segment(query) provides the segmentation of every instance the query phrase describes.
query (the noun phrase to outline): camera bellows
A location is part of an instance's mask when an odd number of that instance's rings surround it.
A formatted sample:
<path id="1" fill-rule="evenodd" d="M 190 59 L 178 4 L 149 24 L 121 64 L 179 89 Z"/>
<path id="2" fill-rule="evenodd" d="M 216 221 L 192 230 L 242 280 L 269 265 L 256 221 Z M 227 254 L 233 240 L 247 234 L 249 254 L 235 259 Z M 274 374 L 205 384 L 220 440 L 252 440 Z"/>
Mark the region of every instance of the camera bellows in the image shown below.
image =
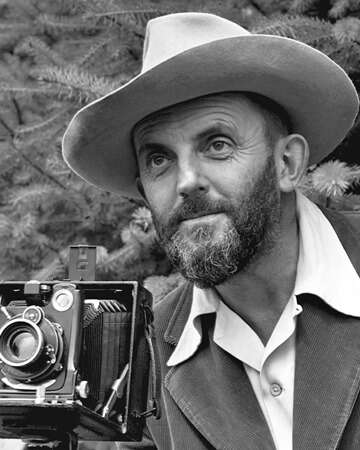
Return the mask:
<path id="1" fill-rule="evenodd" d="M 89 385 L 89 396 L 86 402 L 89 407 L 98 409 L 103 406 L 110 392 L 114 380 L 118 378 L 129 359 L 131 316 L 130 312 L 124 311 L 124 307 L 117 302 L 110 300 L 104 300 L 86 305 L 84 317 L 84 324 L 83 351 L 80 366 L 80 372 L 85 374 Z"/>

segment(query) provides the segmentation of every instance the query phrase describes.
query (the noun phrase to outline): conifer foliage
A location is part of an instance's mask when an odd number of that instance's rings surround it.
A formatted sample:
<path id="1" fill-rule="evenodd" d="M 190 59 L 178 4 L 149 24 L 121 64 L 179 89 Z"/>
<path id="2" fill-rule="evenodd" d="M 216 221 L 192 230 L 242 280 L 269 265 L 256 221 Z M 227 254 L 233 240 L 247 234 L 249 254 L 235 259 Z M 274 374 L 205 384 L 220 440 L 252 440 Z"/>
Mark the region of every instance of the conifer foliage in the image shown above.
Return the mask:
<path id="1" fill-rule="evenodd" d="M 66 275 L 67 245 L 79 243 L 99 245 L 99 279 L 143 279 L 151 275 L 167 276 L 172 270 L 158 244 L 149 213 L 140 203 L 100 190 L 83 182 L 68 169 L 61 158 L 61 137 L 72 115 L 82 106 L 127 82 L 140 70 L 145 25 L 148 19 L 171 12 L 194 10 L 216 13 L 239 23 L 255 32 L 293 37 L 318 48 L 337 61 L 348 72 L 358 89 L 360 85 L 360 6 L 357 0 L 312 1 L 308 0 L 274 1 L 261 0 L 225 1 L 203 0 L 181 1 L 150 0 L 146 1 L 92 0 L 0 0 L 0 256 L 1 262 L 0 279 L 47 279 Z M 349 163 L 360 163 L 355 154 L 355 147 L 360 131 L 358 122 L 341 148 L 336 150 L 336 155 Z"/>

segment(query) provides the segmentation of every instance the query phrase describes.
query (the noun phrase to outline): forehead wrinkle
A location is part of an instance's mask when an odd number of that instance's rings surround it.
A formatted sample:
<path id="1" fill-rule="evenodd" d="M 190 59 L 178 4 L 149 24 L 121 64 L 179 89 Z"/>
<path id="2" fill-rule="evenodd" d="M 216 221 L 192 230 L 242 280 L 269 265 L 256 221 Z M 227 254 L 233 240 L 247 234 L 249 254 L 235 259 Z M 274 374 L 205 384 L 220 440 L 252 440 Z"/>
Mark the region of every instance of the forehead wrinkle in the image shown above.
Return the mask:
<path id="1" fill-rule="evenodd" d="M 185 134 L 190 140 L 194 140 L 201 135 L 206 134 L 207 130 L 214 130 L 218 129 L 219 133 L 229 131 L 233 133 L 240 138 L 239 132 L 242 131 L 244 120 L 237 115 L 234 118 L 234 114 L 228 113 L 222 110 L 214 111 L 209 112 L 199 108 L 199 115 L 193 114 L 194 111 L 188 112 L 192 114 L 184 114 L 186 117 L 173 117 L 169 120 L 163 120 L 159 117 L 146 123 L 139 125 L 134 134 L 136 137 L 136 142 L 141 143 L 147 140 L 151 141 L 151 135 L 159 129 L 161 131 L 165 130 L 165 134 L 170 135 Z M 196 128 L 192 127 L 194 121 L 198 122 Z M 190 125 L 188 130 L 185 129 Z"/>
<path id="2" fill-rule="evenodd" d="M 264 120 L 262 110 L 243 94 L 239 92 L 232 93 L 223 93 L 206 96 L 175 105 L 169 107 L 151 114 L 143 119 L 135 125 L 133 132 L 133 138 L 134 144 L 143 142 L 148 136 L 158 129 L 161 131 L 166 128 L 166 132 L 170 133 L 172 127 L 174 132 L 183 130 L 175 130 L 180 121 L 190 122 L 191 125 L 194 121 L 203 119 L 209 121 L 212 115 L 218 116 L 213 119 L 219 122 L 223 122 L 231 127 L 234 132 L 238 132 L 245 125 L 248 114 L 247 108 L 259 118 L 259 124 L 264 130 Z M 233 105 L 240 106 L 244 106 L 242 110 L 231 109 Z"/>
<path id="3" fill-rule="evenodd" d="M 168 116 L 171 115 L 167 112 L 161 111 L 148 117 L 146 117 L 136 124 L 133 130 L 133 139 L 135 143 L 143 141 L 145 137 L 153 131 L 156 126 L 161 126 L 164 121 L 164 116 Z"/>
<path id="4" fill-rule="evenodd" d="M 205 126 L 200 129 L 197 129 L 194 134 L 193 139 L 200 138 L 200 139 L 205 138 L 212 134 L 216 135 L 217 134 L 230 134 L 232 137 L 237 139 L 238 143 L 241 143 L 243 139 L 243 134 L 237 125 L 237 123 L 231 116 L 224 118 L 219 117 L 214 113 L 214 119 L 210 120 L 206 119 Z"/>

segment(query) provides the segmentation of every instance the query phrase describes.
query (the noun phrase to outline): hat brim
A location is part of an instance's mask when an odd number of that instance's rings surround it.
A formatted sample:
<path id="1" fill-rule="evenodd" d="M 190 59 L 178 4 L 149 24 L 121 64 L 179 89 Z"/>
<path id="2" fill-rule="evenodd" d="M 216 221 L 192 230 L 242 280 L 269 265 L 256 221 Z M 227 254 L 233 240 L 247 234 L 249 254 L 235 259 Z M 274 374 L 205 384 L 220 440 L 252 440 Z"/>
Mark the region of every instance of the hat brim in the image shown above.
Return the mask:
<path id="1" fill-rule="evenodd" d="M 346 73 L 326 55 L 303 43 L 284 37 L 265 35 L 247 35 L 219 40 L 190 49 L 168 60 L 137 76 L 125 85 L 81 109 L 74 117 L 66 130 L 63 140 L 63 157 L 72 169 L 81 177 L 90 183 L 109 191 L 135 198 L 139 197 L 135 182 L 137 170 L 131 138 L 133 126 L 149 114 L 169 106 L 202 96 L 227 91 L 245 91 L 259 93 L 276 101 L 287 111 L 291 119 L 294 132 L 301 134 L 307 139 L 310 147 L 310 164 L 318 162 L 335 148 L 343 139 L 353 124 L 358 110 L 358 98 L 355 88 Z"/>

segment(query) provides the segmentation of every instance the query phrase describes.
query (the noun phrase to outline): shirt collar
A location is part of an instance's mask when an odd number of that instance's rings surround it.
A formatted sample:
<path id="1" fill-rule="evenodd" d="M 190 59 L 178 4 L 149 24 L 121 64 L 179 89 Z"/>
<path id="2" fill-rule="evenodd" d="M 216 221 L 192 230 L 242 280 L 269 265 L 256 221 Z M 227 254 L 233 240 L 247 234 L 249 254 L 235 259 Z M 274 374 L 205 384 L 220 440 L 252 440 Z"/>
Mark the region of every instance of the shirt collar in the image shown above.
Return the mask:
<path id="1" fill-rule="evenodd" d="M 359 317 L 360 313 L 360 278 L 345 251 L 337 235 L 330 223 L 318 207 L 298 191 L 297 196 L 297 210 L 300 233 L 298 266 L 294 294 L 298 295 L 304 293 L 310 293 L 319 297 L 334 309 L 344 314 Z"/>
<path id="2" fill-rule="evenodd" d="M 172 354 L 167 363 L 168 366 L 176 365 L 192 356 L 194 354 L 201 342 L 202 336 L 201 326 L 199 320 L 201 315 L 216 312 L 219 306 L 220 302 L 219 298 L 216 296 L 214 291 L 210 289 L 199 289 L 194 286 L 192 304 L 189 316 L 174 352 Z"/>
<path id="3" fill-rule="evenodd" d="M 213 340 L 216 344 L 235 357 L 260 372 L 265 361 L 270 354 L 293 334 L 296 322 L 295 317 L 302 312 L 302 306 L 297 304 L 296 296 L 292 295 L 285 307 L 265 347 L 255 331 L 238 315 L 229 308 L 220 300 L 215 324 Z"/>
<path id="4" fill-rule="evenodd" d="M 293 331 L 295 326 L 295 316 L 301 312 L 295 296 L 304 293 L 310 293 L 319 297 L 331 307 L 344 314 L 355 316 L 360 316 L 360 279 L 355 270 L 332 226 L 317 206 L 297 191 L 297 212 L 299 227 L 299 256 L 294 291 L 279 320 L 289 336 Z M 271 336 L 264 354 L 264 347 L 260 339 L 247 323 L 226 306 L 213 289 L 199 289 L 194 286 L 192 304 L 189 316 L 178 343 L 167 363 L 168 366 L 174 366 L 190 358 L 196 351 L 201 342 L 202 337 L 200 321 L 200 315 L 214 312 L 217 314 L 214 332 L 214 339 L 220 346 L 226 350 L 231 347 L 232 354 L 256 369 L 260 370 L 263 360 L 278 343 Z M 246 345 L 239 349 L 233 345 L 233 341 L 242 342 L 245 335 L 247 340 Z"/>
<path id="5" fill-rule="evenodd" d="M 192 306 L 188 319 L 177 345 L 167 363 L 168 366 L 174 366 L 190 358 L 196 351 L 202 341 L 202 333 L 200 319 L 201 314 L 216 313 L 216 318 L 213 337 L 214 342 L 226 351 L 253 368 L 259 371 L 269 354 L 283 342 L 291 336 L 295 329 L 295 317 L 302 312 L 302 307 L 298 304 L 293 294 L 280 316 L 277 326 L 278 332 L 271 335 L 266 347 L 252 328 L 239 316 L 223 303 L 214 289 L 200 289 L 194 286 Z M 238 344 L 246 341 L 246 346 Z"/>

